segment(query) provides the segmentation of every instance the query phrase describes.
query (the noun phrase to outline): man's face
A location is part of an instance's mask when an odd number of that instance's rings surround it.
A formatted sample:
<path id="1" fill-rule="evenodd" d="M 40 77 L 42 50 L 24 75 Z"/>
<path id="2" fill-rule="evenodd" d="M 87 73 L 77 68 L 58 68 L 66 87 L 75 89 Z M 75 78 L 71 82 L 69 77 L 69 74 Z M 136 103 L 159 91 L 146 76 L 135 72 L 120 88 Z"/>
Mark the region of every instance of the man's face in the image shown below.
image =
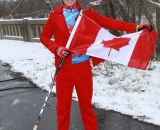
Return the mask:
<path id="1" fill-rule="evenodd" d="M 76 0 L 63 0 L 64 4 L 68 6 L 73 6 L 76 2 Z"/>

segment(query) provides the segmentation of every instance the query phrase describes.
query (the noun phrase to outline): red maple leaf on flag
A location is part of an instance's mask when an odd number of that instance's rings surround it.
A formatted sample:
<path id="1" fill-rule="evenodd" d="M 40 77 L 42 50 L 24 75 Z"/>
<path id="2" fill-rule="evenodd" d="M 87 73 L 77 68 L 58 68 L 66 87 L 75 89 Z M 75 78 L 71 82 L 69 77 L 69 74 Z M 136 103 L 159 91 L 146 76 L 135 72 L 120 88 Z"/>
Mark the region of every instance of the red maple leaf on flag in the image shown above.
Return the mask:
<path id="1" fill-rule="evenodd" d="M 131 38 L 114 38 L 111 40 L 106 40 L 108 41 L 103 40 L 102 42 L 104 45 L 104 47 L 109 48 L 110 48 L 110 50 L 108 56 L 110 55 L 112 49 L 114 49 L 118 51 L 121 50 L 119 49 L 125 46 L 129 45 L 129 42 Z"/>

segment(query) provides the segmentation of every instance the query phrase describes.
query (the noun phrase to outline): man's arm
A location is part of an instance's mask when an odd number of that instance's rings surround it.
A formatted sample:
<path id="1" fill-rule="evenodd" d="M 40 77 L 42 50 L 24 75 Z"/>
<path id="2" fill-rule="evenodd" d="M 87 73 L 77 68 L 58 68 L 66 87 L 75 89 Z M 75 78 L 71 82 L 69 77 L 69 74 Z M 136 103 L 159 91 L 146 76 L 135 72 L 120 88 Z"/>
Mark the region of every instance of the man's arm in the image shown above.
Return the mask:
<path id="1" fill-rule="evenodd" d="M 91 9 L 89 9 L 85 11 L 84 14 L 85 15 L 97 22 L 100 26 L 101 26 L 108 29 L 117 30 L 124 31 L 132 33 L 132 32 L 136 32 L 136 30 L 137 24 L 133 23 L 130 23 L 115 19 L 106 17 L 102 15 L 101 15 L 93 10 Z"/>
<path id="2" fill-rule="evenodd" d="M 46 47 L 54 54 L 56 53 L 56 49 L 58 48 L 58 44 L 54 41 L 51 40 L 51 38 L 54 34 L 53 25 L 54 24 L 52 20 L 52 13 L 51 13 L 47 21 L 47 22 L 44 27 L 40 35 L 40 40 L 42 44 Z"/>

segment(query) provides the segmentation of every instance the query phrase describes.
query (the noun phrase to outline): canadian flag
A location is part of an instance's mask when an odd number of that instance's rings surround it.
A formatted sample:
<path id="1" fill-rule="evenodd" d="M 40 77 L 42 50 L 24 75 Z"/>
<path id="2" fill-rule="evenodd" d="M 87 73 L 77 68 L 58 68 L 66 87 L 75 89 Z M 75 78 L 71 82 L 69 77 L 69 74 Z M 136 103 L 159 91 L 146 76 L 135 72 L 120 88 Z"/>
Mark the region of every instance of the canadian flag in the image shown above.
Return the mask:
<path id="1" fill-rule="evenodd" d="M 157 32 L 154 30 L 150 32 L 146 29 L 142 31 L 125 35 L 118 37 L 113 35 L 99 25 L 94 21 L 83 14 L 81 17 L 77 26 L 70 45 L 70 50 L 73 52 L 77 52 L 91 56 L 104 59 L 111 61 L 131 67 L 145 70 L 147 67 L 149 63 L 155 48 L 157 37 Z"/>

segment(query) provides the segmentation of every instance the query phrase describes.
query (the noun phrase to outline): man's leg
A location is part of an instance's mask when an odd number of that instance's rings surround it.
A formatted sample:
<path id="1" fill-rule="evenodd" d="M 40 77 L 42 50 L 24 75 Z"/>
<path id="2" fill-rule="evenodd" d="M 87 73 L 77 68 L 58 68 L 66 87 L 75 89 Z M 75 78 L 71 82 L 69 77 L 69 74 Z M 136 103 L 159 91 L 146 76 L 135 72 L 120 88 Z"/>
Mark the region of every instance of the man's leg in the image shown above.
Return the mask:
<path id="1" fill-rule="evenodd" d="M 57 114 L 58 126 L 58 130 L 69 130 L 70 120 L 70 116 L 71 104 L 72 98 L 73 84 L 72 79 L 71 81 L 70 77 L 67 72 L 66 72 L 62 70 L 60 70 L 60 72 L 57 78 L 56 83 L 56 87 L 57 103 Z"/>
<path id="2" fill-rule="evenodd" d="M 80 110 L 82 117 L 83 122 L 85 129 L 86 130 L 98 130 L 98 127 L 96 115 L 95 115 L 91 101 L 92 101 L 93 86 L 91 85 L 93 85 L 92 78 L 92 74 L 90 66 L 89 66 L 87 62 L 86 65 L 83 65 L 79 66 L 76 72 L 76 89 L 78 97 L 79 102 Z"/>

